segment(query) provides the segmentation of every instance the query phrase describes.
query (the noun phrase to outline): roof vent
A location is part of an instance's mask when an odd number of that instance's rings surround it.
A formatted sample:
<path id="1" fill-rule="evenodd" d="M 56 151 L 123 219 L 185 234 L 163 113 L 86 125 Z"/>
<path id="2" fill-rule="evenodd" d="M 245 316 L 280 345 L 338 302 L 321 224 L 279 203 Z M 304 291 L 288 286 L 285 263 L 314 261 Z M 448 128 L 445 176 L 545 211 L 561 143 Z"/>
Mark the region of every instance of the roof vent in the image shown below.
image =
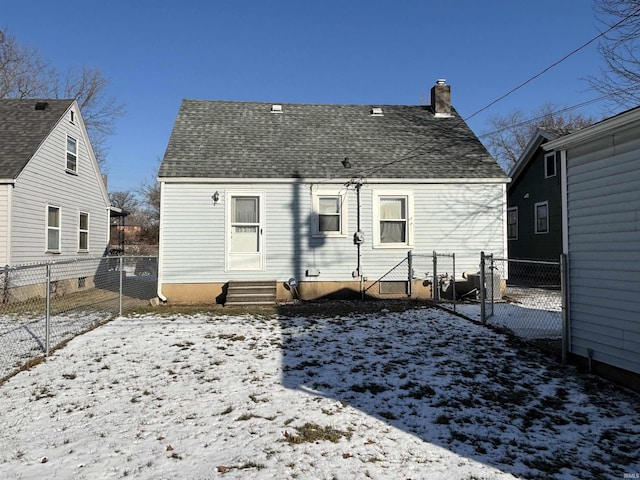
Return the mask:
<path id="1" fill-rule="evenodd" d="M 281 104 L 273 104 L 271 107 L 271 113 L 281 113 L 283 112 L 283 108 Z"/>
<path id="2" fill-rule="evenodd" d="M 374 116 L 383 116 L 383 109 L 380 107 L 372 107 L 371 111 L 371 115 Z"/>
<path id="3" fill-rule="evenodd" d="M 48 106 L 49 105 L 48 102 L 36 102 L 35 106 L 35 110 L 45 110 Z"/>

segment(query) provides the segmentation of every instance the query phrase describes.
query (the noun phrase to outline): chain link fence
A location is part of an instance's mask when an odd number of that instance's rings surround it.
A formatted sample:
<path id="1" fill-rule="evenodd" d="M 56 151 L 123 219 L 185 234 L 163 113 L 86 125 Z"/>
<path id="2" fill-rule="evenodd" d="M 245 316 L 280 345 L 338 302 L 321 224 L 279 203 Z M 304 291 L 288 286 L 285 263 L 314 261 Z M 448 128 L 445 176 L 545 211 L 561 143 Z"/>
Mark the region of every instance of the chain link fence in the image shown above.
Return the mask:
<path id="1" fill-rule="evenodd" d="M 533 343 L 539 348 L 566 359 L 567 324 L 564 315 L 565 282 L 564 277 L 564 256 L 558 261 L 535 261 L 498 258 L 482 253 L 481 258 L 481 268 L 483 292 L 481 295 L 482 303 L 481 317 L 483 322 L 506 329 L 522 340 Z"/>
<path id="2" fill-rule="evenodd" d="M 157 258 L 144 256 L 115 256 L 111 257 L 87 258 L 41 264 L 18 266 L 7 266 L 0 268 L 0 381 L 26 366 L 72 338 L 134 308 L 149 304 L 149 300 L 156 296 L 157 274 Z"/>
<path id="3" fill-rule="evenodd" d="M 564 312 L 565 283 L 564 274 L 564 255 L 557 261 L 535 261 L 498 258 L 481 252 L 477 271 L 462 271 L 456 264 L 456 253 L 434 252 L 431 256 L 408 253 L 410 270 L 415 278 L 416 266 L 420 263 L 420 271 L 426 271 L 427 256 L 431 262 L 431 273 L 425 273 L 432 280 L 432 298 L 434 303 L 441 307 L 466 316 L 474 320 L 508 331 L 516 337 L 566 361 L 568 330 L 568 324 Z"/>

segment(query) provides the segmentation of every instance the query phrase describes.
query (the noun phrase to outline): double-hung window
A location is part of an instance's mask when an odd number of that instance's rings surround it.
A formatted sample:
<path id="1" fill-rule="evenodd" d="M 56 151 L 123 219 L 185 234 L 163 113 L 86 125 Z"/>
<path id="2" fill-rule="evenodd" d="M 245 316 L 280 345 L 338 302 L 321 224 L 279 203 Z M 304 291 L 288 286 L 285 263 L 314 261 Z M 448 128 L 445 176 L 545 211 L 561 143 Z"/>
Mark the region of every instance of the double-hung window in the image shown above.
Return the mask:
<path id="1" fill-rule="evenodd" d="M 535 227 L 535 234 L 544 234 L 548 233 L 549 229 L 548 207 L 548 203 L 546 200 L 545 202 L 534 203 Z"/>
<path id="2" fill-rule="evenodd" d="M 374 216 L 374 245 L 380 247 L 408 246 L 412 244 L 412 220 L 413 214 L 412 198 L 410 195 L 382 194 L 375 195 Z"/>
<path id="3" fill-rule="evenodd" d="M 326 189 L 322 189 L 314 192 L 312 199 L 313 203 L 314 219 L 312 228 L 314 236 L 324 237 L 343 236 L 347 234 L 346 211 L 346 198 L 343 194 L 336 190 Z"/>
<path id="4" fill-rule="evenodd" d="M 85 252 L 89 250 L 89 214 L 84 212 L 79 212 L 78 239 L 78 250 Z"/>
<path id="5" fill-rule="evenodd" d="M 545 154 L 544 158 L 545 172 L 545 178 L 553 177 L 557 175 L 556 164 L 556 156 L 554 151 L 549 153 Z"/>
<path id="6" fill-rule="evenodd" d="M 517 240 L 518 236 L 518 207 L 511 207 L 507 209 L 507 238 L 510 240 Z"/>
<path id="7" fill-rule="evenodd" d="M 59 253 L 61 248 L 60 244 L 61 240 L 61 218 L 60 207 L 48 205 L 47 207 L 46 228 L 46 251 L 54 253 Z"/>
<path id="8" fill-rule="evenodd" d="M 72 172 L 77 173 L 77 140 L 71 136 L 67 136 L 66 157 L 66 170 Z"/>

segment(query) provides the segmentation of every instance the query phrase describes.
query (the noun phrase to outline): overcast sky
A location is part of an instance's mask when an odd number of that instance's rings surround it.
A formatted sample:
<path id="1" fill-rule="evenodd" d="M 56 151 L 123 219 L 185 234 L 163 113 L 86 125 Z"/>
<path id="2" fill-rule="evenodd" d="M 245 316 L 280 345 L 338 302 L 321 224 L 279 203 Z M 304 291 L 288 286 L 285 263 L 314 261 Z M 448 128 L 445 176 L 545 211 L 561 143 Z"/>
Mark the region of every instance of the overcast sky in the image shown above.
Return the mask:
<path id="1" fill-rule="evenodd" d="M 465 119 L 596 36 L 599 28 L 589 0 L 333 0 L 312 1 L 298 0 L 180 0 L 63 0 L 0 0 L 0 27 L 7 27 L 22 45 L 36 46 L 45 59 L 60 70 L 83 66 L 98 67 L 111 82 L 108 93 L 126 105 L 127 115 L 117 121 L 117 131 L 108 144 L 109 191 L 134 190 L 144 181 L 154 181 L 181 99 L 238 100 L 286 103 L 429 104 L 429 92 L 436 79 L 445 78 L 452 89 L 452 104 Z M 602 64 L 595 42 L 497 104 L 468 120 L 476 135 L 490 130 L 486 119 L 518 108 L 528 112 L 547 102 L 569 107 L 598 97 L 585 80 L 586 76 L 597 75 Z M 578 111 L 594 115 L 609 114 L 600 102 Z"/>

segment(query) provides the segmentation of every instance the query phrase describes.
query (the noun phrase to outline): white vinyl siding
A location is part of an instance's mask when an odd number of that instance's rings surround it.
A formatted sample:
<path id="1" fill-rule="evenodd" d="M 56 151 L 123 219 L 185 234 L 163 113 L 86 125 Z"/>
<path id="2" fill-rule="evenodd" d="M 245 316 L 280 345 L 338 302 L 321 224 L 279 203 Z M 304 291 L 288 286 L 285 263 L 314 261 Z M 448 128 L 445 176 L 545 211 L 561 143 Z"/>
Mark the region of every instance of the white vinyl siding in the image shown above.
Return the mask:
<path id="1" fill-rule="evenodd" d="M 10 216 L 9 214 L 11 202 L 11 192 L 12 186 L 8 184 L 0 184 L 0 265 L 6 265 L 9 263 L 10 251 Z"/>
<path id="2" fill-rule="evenodd" d="M 94 161 L 90 161 L 90 147 L 82 125 L 81 115 L 76 112 L 75 124 L 70 123 L 68 113 L 64 117 L 42 144 L 31 160 L 17 178 L 12 191 L 11 208 L 11 264 L 18 264 L 52 260 L 51 256 L 45 252 L 46 246 L 44 239 L 46 227 L 45 205 L 59 206 L 61 211 L 60 242 L 61 250 L 56 259 L 65 258 L 74 258 L 78 252 L 78 210 L 89 214 L 91 221 L 91 227 L 88 238 L 89 254 L 99 256 L 103 255 L 108 247 L 109 205 L 102 181 L 102 177 Z M 69 175 L 61 165 L 66 153 L 66 141 L 68 133 L 77 139 L 77 148 L 78 160 L 83 166 L 76 175 Z"/>
<path id="3" fill-rule="evenodd" d="M 567 154 L 566 186 L 567 190 L 567 240 L 569 259 L 571 346 L 573 352 L 586 357 L 591 349 L 594 360 L 639 373 L 640 371 L 640 275 L 640 124 L 634 127 L 569 150 Z"/>
<path id="4" fill-rule="evenodd" d="M 227 194 L 247 186 L 198 183 L 164 183 L 163 188 L 161 241 L 162 283 L 209 283 L 233 280 L 274 280 L 285 281 L 293 277 L 303 281 L 353 281 L 352 273 L 358 265 L 357 248 L 350 234 L 340 237 L 319 237 L 314 235 L 314 217 L 313 200 L 317 186 L 295 183 L 259 184 L 254 187 L 264 195 L 264 270 L 259 272 L 225 272 L 225 215 Z M 410 218 L 415 252 L 430 254 L 434 250 L 456 254 L 457 269 L 463 270 L 477 270 L 481 251 L 498 255 L 505 255 L 504 212 L 505 189 L 503 184 L 410 184 L 395 186 L 393 193 L 404 192 L 405 198 L 412 198 L 415 221 Z M 373 248 L 375 225 L 373 211 L 374 197 L 386 190 L 379 185 L 362 185 L 360 220 L 365 239 L 361 247 L 363 275 L 372 280 L 380 278 L 408 254 L 406 245 L 395 249 Z M 357 205 L 355 189 L 344 190 L 343 213 L 348 220 L 345 232 L 354 233 L 357 228 Z M 433 268 L 425 264 L 419 267 L 419 275 L 424 275 Z M 305 277 L 306 270 L 319 270 L 320 276 Z M 215 191 L 219 191 L 221 200 L 216 203 L 210 199 Z M 338 192 L 343 185 L 334 185 Z"/>

